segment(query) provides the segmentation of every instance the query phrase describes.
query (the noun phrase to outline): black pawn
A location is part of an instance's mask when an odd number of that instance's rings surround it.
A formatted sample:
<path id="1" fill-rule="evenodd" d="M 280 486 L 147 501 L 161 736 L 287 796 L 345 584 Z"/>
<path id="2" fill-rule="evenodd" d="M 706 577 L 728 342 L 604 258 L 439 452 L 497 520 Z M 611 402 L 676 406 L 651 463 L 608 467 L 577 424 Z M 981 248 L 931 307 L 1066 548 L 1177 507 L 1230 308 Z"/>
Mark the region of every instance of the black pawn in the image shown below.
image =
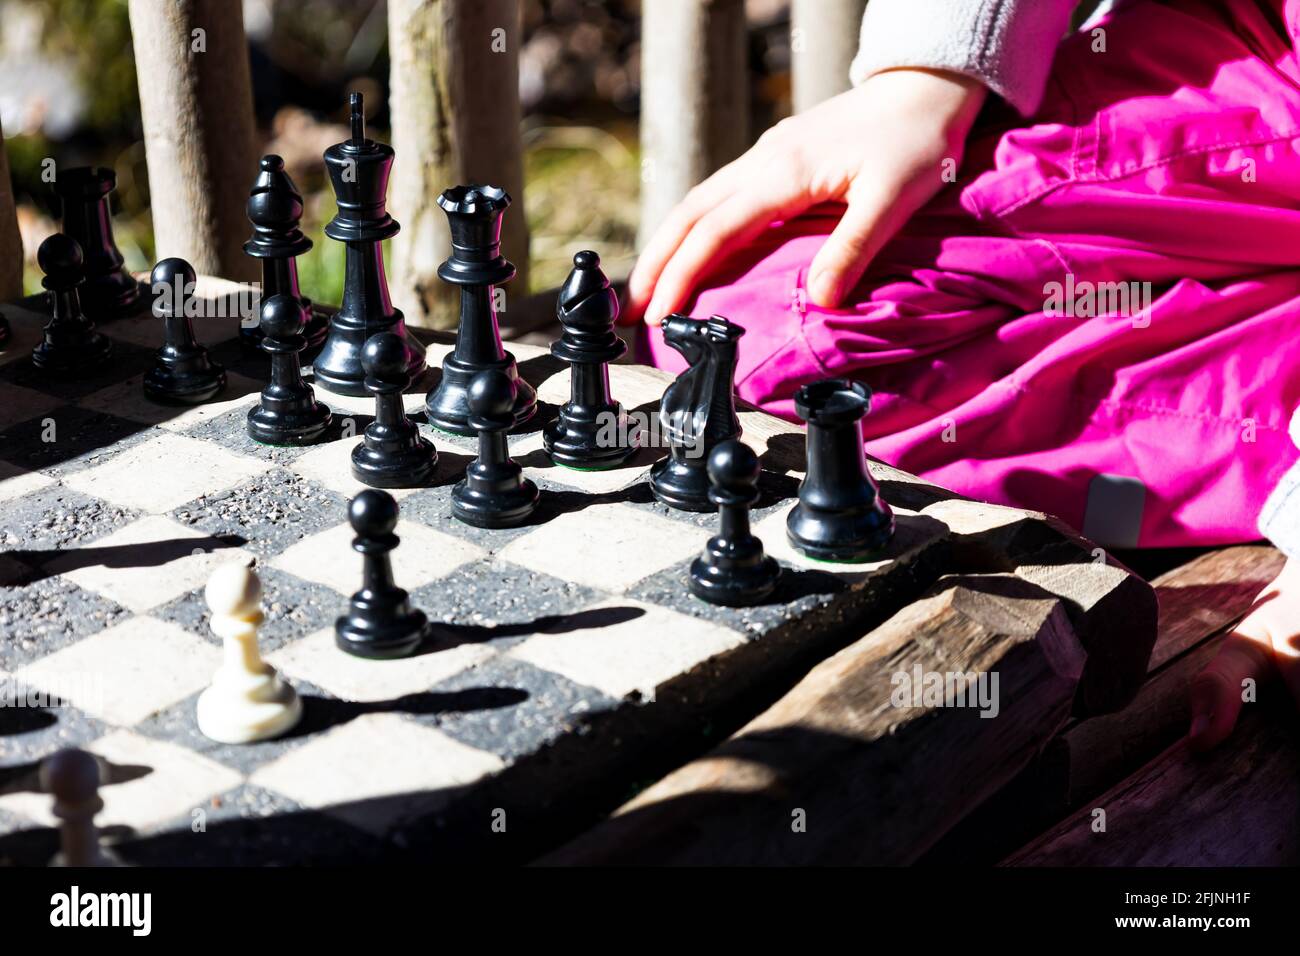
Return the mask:
<path id="1" fill-rule="evenodd" d="M 861 421 L 870 408 L 870 392 L 863 384 L 843 379 L 829 379 L 803 386 L 795 395 L 795 411 L 808 425 L 807 473 L 799 488 L 799 501 L 786 520 L 789 543 L 808 556 L 826 561 L 857 562 L 876 558 L 889 542 L 894 529 L 893 514 L 868 471 L 863 446 Z"/>
<path id="2" fill-rule="evenodd" d="M 179 258 L 169 258 L 158 262 L 150 274 L 153 299 L 152 313 L 163 320 L 163 344 L 155 354 L 154 364 L 144 376 L 144 395 L 152 401 L 169 404 L 197 404 L 207 401 L 222 391 L 227 383 L 224 368 L 211 360 L 206 349 L 197 342 L 191 319 L 196 273 L 189 263 Z"/>
<path id="3" fill-rule="evenodd" d="M 780 574 L 780 567 L 774 559 L 764 554 L 762 541 L 750 532 L 749 510 L 759 498 L 757 484 L 761 471 L 759 460 L 751 448 L 737 440 L 727 440 L 713 449 L 708 458 L 707 471 L 711 481 L 710 498 L 719 509 L 719 533 L 707 542 L 704 552 L 690 567 L 690 589 L 697 597 L 714 604 L 739 607 L 760 603 L 774 591 Z"/>
<path id="4" fill-rule="evenodd" d="M 522 469 L 509 455 L 507 433 L 515 421 L 516 395 L 515 384 L 505 371 L 494 369 L 478 373 L 471 382 L 468 392 L 470 423 L 479 435 L 479 455 L 467 468 L 465 478 L 453 488 L 452 509 L 454 517 L 470 525 L 487 528 L 513 527 L 524 523 L 534 511 L 539 497 L 538 489 L 532 481 L 523 476 Z"/>
<path id="5" fill-rule="evenodd" d="M 306 324 L 306 312 L 299 300 L 283 294 L 271 297 L 262 303 L 260 317 L 263 334 L 262 347 L 271 357 L 271 381 L 262 392 L 260 403 L 247 414 L 247 431 L 250 437 L 263 444 L 287 446 L 307 445 L 319 441 L 331 423 L 331 413 L 328 407 L 316 401 L 312 387 L 302 380 L 299 356 L 306 343 L 303 331 Z"/>
<path id="6" fill-rule="evenodd" d="M 336 644 L 349 654 L 367 658 L 395 658 L 409 655 L 419 646 L 427 631 L 427 619 L 423 612 L 411 607 L 408 593 L 394 584 L 390 555 L 401 540 L 393 533 L 398 517 L 398 506 L 390 494 L 375 490 L 365 490 L 351 500 L 348 513 L 350 523 L 356 534 L 352 547 L 363 556 L 363 577 L 361 589 L 352 595 L 347 614 L 338 618 L 335 625 Z"/>
<path id="7" fill-rule="evenodd" d="M 83 305 L 89 314 L 101 321 L 134 312 L 140 301 L 140 285 L 124 268 L 124 259 L 114 241 L 109 203 L 109 196 L 117 184 L 113 169 L 95 167 L 77 167 L 60 170 L 53 188 L 62 202 L 62 231 L 82 245 L 85 264 L 85 280 L 80 292 Z"/>
<path id="8" fill-rule="evenodd" d="M 557 318 L 563 329 L 562 337 L 551 345 L 551 353 L 571 366 L 571 400 L 560 408 L 557 419 L 543 430 L 543 447 L 554 463 L 578 469 L 609 469 L 622 463 L 639 448 L 638 435 L 629 435 L 627 416 L 621 404 L 611 399 L 608 364 L 624 354 L 628 348 L 613 330 L 618 314 L 618 298 L 600 267 L 599 255 L 589 250 L 575 254 L 573 269 L 560 292 L 557 305 Z"/>
<path id="9" fill-rule="evenodd" d="M 404 341 L 394 333 L 378 333 L 367 340 L 362 353 L 362 364 L 366 374 L 365 387 L 375 397 L 376 413 L 373 422 L 365 428 L 362 441 L 352 452 L 352 473 L 357 480 L 377 488 L 400 488 L 419 487 L 428 483 L 437 465 L 437 454 L 433 444 L 420 435 L 418 427 L 406 414 L 402 397 L 412 378 L 407 372 L 409 357 Z"/>
<path id="10" fill-rule="evenodd" d="M 50 375 L 73 377 L 85 375 L 103 366 L 112 354 L 112 342 L 94 329 L 94 325 L 81 308 L 78 289 L 84 275 L 84 262 L 81 247 L 75 240 L 65 234 L 53 234 L 38 247 L 37 261 L 45 275 L 43 286 L 50 291 L 52 299 L 52 317 L 44 329 L 43 341 L 33 351 L 32 360 L 36 367 Z"/>

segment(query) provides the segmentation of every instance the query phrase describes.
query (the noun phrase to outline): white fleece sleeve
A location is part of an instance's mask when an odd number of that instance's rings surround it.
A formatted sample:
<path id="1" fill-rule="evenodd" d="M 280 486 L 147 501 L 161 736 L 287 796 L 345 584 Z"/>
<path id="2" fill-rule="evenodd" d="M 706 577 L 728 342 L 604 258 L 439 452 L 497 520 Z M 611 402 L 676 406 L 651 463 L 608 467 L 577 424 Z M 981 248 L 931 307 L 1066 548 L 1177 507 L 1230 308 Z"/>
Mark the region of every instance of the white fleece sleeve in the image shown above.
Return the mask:
<path id="1" fill-rule="evenodd" d="M 1259 531 L 1289 557 L 1300 559 L 1300 463 L 1296 463 L 1282 478 L 1271 494 L 1261 511 L 1259 522 Z M 1295 444 L 1300 448 L 1300 408 L 1296 408 L 1290 424 L 1290 435 Z"/>
<path id="2" fill-rule="evenodd" d="M 1076 0 L 869 0 L 862 25 L 859 50 L 850 70 L 854 86 L 875 73 L 904 66 L 950 70 L 978 79 L 1025 116 L 1031 115 L 1041 102 L 1057 44 L 1065 35 Z"/>

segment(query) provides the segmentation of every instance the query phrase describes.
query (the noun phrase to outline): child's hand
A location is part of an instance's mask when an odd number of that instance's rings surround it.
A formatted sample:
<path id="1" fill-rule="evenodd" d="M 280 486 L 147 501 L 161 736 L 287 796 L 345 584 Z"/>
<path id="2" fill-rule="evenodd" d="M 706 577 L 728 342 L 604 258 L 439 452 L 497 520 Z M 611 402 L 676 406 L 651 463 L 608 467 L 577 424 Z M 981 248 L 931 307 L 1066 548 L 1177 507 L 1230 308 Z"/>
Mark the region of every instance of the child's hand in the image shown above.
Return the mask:
<path id="1" fill-rule="evenodd" d="M 1226 640 L 1214 661 L 1194 679 L 1191 690 L 1192 721 L 1189 737 L 1194 748 L 1205 749 L 1217 745 L 1231 733 L 1242 707 L 1243 682 L 1247 677 L 1258 681 L 1276 668 L 1294 697 L 1300 703 L 1300 559 L 1289 559 L 1280 574 L 1261 592 L 1249 614 Z"/>
<path id="2" fill-rule="evenodd" d="M 772 222 L 798 215 L 817 203 L 836 201 L 848 204 L 844 216 L 813 262 L 809 274 L 809 291 L 815 304 L 834 308 L 855 285 L 874 255 L 892 234 L 944 184 L 944 159 L 959 165 L 966 137 L 987 93 L 979 82 L 957 74 L 903 68 L 877 74 L 858 87 L 781 122 L 763 134 L 754 147 L 692 190 L 651 237 L 630 278 L 626 322 L 643 316 L 653 324 L 682 305 L 706 270 L 723 254 L 750 241 Z"/>

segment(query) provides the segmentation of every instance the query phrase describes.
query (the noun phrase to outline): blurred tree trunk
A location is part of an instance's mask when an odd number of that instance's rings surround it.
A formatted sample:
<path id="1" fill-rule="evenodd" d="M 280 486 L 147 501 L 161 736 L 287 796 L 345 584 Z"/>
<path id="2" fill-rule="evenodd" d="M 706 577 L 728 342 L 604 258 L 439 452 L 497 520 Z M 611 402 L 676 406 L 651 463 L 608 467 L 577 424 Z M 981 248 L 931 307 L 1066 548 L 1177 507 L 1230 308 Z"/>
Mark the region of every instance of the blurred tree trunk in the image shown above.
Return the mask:
<path id="1" fill-rule="evenodd" d="M 0 301 L 9 301 L 20 297 L 23 292 L 23 249 L 18 223 L 10 173 L 4 141 L 3 129 L 0 127 Z"/>
<path id="2" fill-rule="evenodd" d="M 857 49 L 866 0 L 793 0 L 791 41 L 793 84 L 793 105 L 795 112 L 801 112 L 850 88 L 849 70 Z"/>

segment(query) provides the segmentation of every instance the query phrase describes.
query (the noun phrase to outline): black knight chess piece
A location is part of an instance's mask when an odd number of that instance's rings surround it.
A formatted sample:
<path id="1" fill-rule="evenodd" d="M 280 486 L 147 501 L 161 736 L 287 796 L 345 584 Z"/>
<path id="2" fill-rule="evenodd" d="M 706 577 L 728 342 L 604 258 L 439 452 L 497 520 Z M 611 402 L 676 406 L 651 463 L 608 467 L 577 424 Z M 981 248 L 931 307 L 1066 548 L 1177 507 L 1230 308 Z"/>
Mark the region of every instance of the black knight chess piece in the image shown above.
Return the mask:
<path id="1" fill-rule="evenodd" d="M 262 276 L 261 299 L 267 299 L 281 293 L 301 300 L 310 317 L 304 333 L 307 343 L 306 354 L 311 355 L 322 347 L 329 329 L 328 319 L 323 315 L 312 312 L 310 301 L 302 296 L 298 280 L 297 257 L 312 249 L 313 242 L 301 232 L 300 223 L 303 212 L 303 199 L 285 168 L 284 160 L 279 155 L 269 154 L 261 158 L 259 171 L 247 202 L 246 211 L 253 228 L 253 235 L 243 246 L 246 255 L 261 260 Z M 252 348 L 259 348 L 262 337 L 260 326 L 254 324 L 241 327 L 241 342 Z"/>
<path id="2" fill-rule="evenodd" d="M 82 305 L 96 321 L 103 321 L 133 312 L 140 304 L 141 292 L 139 283 L 124 269 L 124 259 L 113 238 L 109 196 L 117 184 L 114 171 L 108 168 L 76 167 L 59 171 L 53 188 L 62 202 L 62 232 L 81 244 L 85 265 L 85 278 L 80 293 Z"/>
<path id="3" fill-rule="evenodd" d="M 262 392 L 259 404 L 248 412 L 247 433 L 255 441 L 274 446 L 299 446 L 313 444 L 322 438 L 332 421 L 329 407 L 316 401 L 312 387 L 303 381 L 299 357 L 307 342 L 303 333 L 308 315 L 299 300 L 281 293 L 261 303 L 260 322 L 264 334 L 261 346 L 271 358 L 270 382 Z"/>
<path id="4" fill-rule="evenodd" d="M 45 274 L 43 285 L 50 293 L 52 301 L 52 317 L 44 329 L 42 342 L 37 345 L 32 354 L 33 364 L 44 373 L 60 377 L 79 377 L 88 375 L 100 368 L 109 360 L 113 351 L 112 341 L 95 330 L 94 324 L 85 314 L 80 304 L 79 289 L 84 273 L 84 264 L 81 247 L 75 240 L 65 234 L 55 233 L 42 242 L 37 253 L 38 265 Z"/>
<path id="5" fill-rule="evenodd" d="M 601 268 L 597 253 L 585 250 L 574 255 L 574 267 L 559 294 L 556 314 L 564 333 L 550 348 L 553 355 L 571 365 L 571 400 L 560 408 L 557 419 L 547 426 L 542 437 L 545 451 L 555 463 L 573 468 L 599 470 L 621 465 L 639 446 L 638 435 L 629 435 L 627 415 L 621 404 L 611 398 L 608 364 L 625 354 L 627 346 L 613 330 L 618 314 L 618 298 Z"/>
<path id="6" fill-rule="evenodd" d="M 514 422 L 517 399 L 514 382 L 503 369 L 490 369 L 476 374 L 470 385 L 468 398 L 471 415 L 470 423 L 479 436 L 478 457 L 467 466 L 465 478 L 454 487 L 452 495 L 452 513 L 458 519 L 475 527 L 494 528 L 515 527 L 525 522 L 536 508 L 540 493 L 534 483 L 522 475 L 522 469 L 509 455 L 507 433 Z"/>
<path id="7" fill-rule="evenodd" d="M 650 487 L 656 498 L 674 508 L 690 511 L 712 511 L 717 506 L 710 500 L 707 461 L 711 450 L 723 441 L 741 436 L 741 427 L 735 408 L 734 381 L 739 339 L 745 330 L 720 316 L 699 320 L 672 314 L 661 323 L 665 342 L 685 357 L 690 366 L 665 390 L 659 412 L 659 426 L 669 446 L 669 455 L 651 468 Z"/>
<path id="8" fill-rule="evenodd" d="M 223 367 L 210 359 L 208 351 L 197 341 L 191 319 L 196 273 L 189 263 L 179 258 L 167 258 L 156 264 L 151 274 L 154 316 L 163 319 L 163 345 L 155 352 L 154 364 L 145 374 L 143 385 L 145 396 L 153 401 L 166 404 L 200 404 L 219 394 L 226 386 L 226 375 Z"/>
<path id="9" fill-rule="evenodd" d="M 737 440 L 728 440 L 715 447 L 708 457 L 707 470 L 711 483 L 710 498 L 719 510 L 719 533 L 710 538 L 702 555 L 691 564 L 689 575 L 689 588 L 697 597 L 714 604 L 740 607 L 760 603 L 774 591 L 780 574 L 780 567 L 774 559 L 765 554 L 762 542 L 751 532 L 749 510 L 760 499 L 757 485 L 761 470 L 758 457 L 748 446 Z"/>
<path id="10" fill-rule="evenodd" d="M 437 454 L 433 444 L 420 435 L 418 427 L 406 414 L 402 395 L 411 382 L 406 370 L 408 357 L 403 340 L 393 333 L 378 333 L 366 342 L 362 354 L 366 388 L 375 397 L 376 411 L 374 420 L 364 430 L 363 441 L 354 448 L 351 456 L 353 476 L 359 481 L 377 488 L 412 488 L 427 484 L 437 465 Z"/>
<path id="11" fill-rule="evenodd" d="M 398 546 L 400 538 L 393 533 L 398 519 L 398 507 L 392 496 L 383 491 L 364 490 L 351 500 L 348 512 L 349 521 L 356 535 L 352 547 L 363 556 L 363 577 L 361 589 L 352 595 L 347 614 L 338 618 L 335 625 L 336 645 L 347 653 L 364 658 L 390 659 L 407 656 L 418 648 L 428 629 L 427 619 L 423 612 L 411 606 L 407 592 L 395 585 L 390 554 Z"/>
<path id="12" fill-rule="evenodd" d="M 807 425 L 807 473 L 799 488 L 799 501 L 786 520 L 788 540 L 796 549 L 813 558 L 839 562 L 859 562 L 877 557 L 889 542 L 894 529 L 893 514 L 867 469 L 861 423 L 870 406 L 870 391 L 860 383 L 842 379 L 830 379 L 806 385 L 795 394 L 795 412 Z"/>
<path id="13" fill-rule="evenodd" d="M 393 332 L 403 339 L 408 349 L 408 374 L 415 378 L 425 369 L 424 347 L 407 331 L 402 313 L 392 307 L 384 267 L 382 241 L 398 234 L 400 226 L 386 211 L 387 185 L 395 153 L 390 146 L 366 138 L 361 93 L 351 93 L 351 139 L 330 147 L 323 155 L 337 200 L 338 213 L 323 229 L 327 237 L 346 243 L 345 279 L 340 310 L 331 317 L 327 338 L 313 365 L 315 380 L 326 390 L 345 395 L 364 396 L 366 392 L 360 354 L 368 337 L 380 332 Z"/>
<path id="14" fill-rule="evenodd" d="M 468 397 L 471 380 L 483 370 L 499 370 L 515 383 L 514 425 L 522 424 L 536 412 L 536 395 L 534 389 L 518 377 L 516 358 L 502 347 L 496 308 L 495 287 L 515 277 L 515 267 L 500 254 L 500 239 L 503 213 L 512 200 L 500 187 L 484 186 L 458 186 L 445 191 L 437 201 L 448 217 L 453 253 L 438 269 L 440 279 L 460 287 L 461 300 L 457 338 L 454 350 L 444 358 L 439 384 L 427 395 L 426 409 L 429 422 L 442 430 L 461 435 L 474 434 Z"/>

